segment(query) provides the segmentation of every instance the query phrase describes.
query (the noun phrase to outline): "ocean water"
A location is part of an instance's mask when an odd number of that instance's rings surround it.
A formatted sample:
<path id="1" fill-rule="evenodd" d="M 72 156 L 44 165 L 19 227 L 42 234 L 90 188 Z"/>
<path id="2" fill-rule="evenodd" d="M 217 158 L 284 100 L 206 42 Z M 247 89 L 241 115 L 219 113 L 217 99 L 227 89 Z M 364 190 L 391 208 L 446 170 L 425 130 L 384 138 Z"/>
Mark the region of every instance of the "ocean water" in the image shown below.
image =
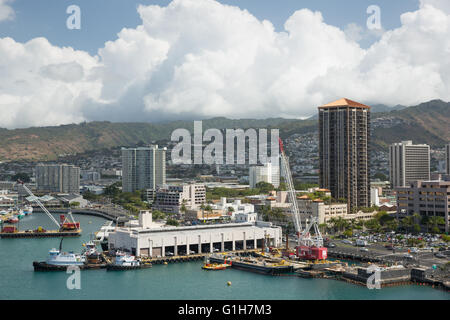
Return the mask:
<path id="1" fill-rule="evenodd" d="M 412 285 L 370 290 L 366 288 L 334 280 L 316 279 L 304 279 L 293 276 L 267 276 L 239 270 L 205 271 L 201 269 L 202 262 L 193 262 L 164 265 L 155 265 L 149 269 L 129 271 L 121 271 L 91 270 L 81 271 L 81 289 L 68 290 L 66 283 L 70 275 L 64 272 L 33 272 L 32 262 L 45 260 L 50 249 L 59 247 L 60 237 L 43 239 L 0 239 L 0 299 L 171 299 L 182 300 L 186 299 L 205 300 L 217 299 L 221 300 L 246 299 L 252 300 L 265 299 L 273 300 L 332 299 L 400 299 L 404 300 L 419 299 L 429 299 L 450 300 L 450 294 L 428 287 Z M 105 220 L 97 217 L 74 215 L 76 220 L 80 221 L 83 231 L 82 236 L 77 238 L 64 238 L 62 250 L 80 252 L 83 243 L 89 240 L 90 234 L 98 230 Z M 33 213 L 32 216 L 25 217 L 19 224 L 21 230 L 39 227 L 53 229 L 52 222 L 42 213 Z M 226 285 L 231 280 L 231 286 Z"/>

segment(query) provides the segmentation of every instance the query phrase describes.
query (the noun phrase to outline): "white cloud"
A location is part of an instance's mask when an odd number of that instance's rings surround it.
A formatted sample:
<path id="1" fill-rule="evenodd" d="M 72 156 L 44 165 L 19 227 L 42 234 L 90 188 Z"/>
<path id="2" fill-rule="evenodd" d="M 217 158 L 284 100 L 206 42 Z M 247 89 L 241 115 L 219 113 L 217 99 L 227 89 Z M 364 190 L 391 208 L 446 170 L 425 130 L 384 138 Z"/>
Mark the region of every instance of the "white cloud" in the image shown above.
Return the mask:
<path id="1" fill-rule="evenodd" d="M 446 0 L 420 0 L 420 7 L 422 8 L 426 5 L 430 5 L 447 13 L 448 14 L 450 14 L 450 1 Z"/>
<path id="2" fill-rule="evenodd" d="M 15 15 L 15 13 L 13 9 L 10 5 L 14 0 L 0 0 L 0 22 L 7 20 L 10 20 L 14 19 Z"/>
<path id="3" fill-rule="evenodd" d="M 276 32 L 270 21 L 260 21 L 247 11 L 210 0 L 174 0 L 167 6 L 140 6 L 138 10 L 143 24 L 135 29 L 123 29 L 116 40 L 107 42 L 95 58 L 81 51 L 53 46 L 41 37 L 21 45 L 10 38 L 0 39 L 0 107 L 7 112 L 0 120 L 0 126 L 9 127 L 56 124 L 89 120 L 138 121 L 223 116 L 234 117 L 300 117 L 314 114 L 317 106 L 337 98 L 346 97 L 364 102 L 393 104 L 413 104 L 436 98 L 450 100 L 450 17 L 438 3 L 423 3 L 419 10 L 401 15 L 401 27 L 378 34 L 379 40 L 366 50 L 356 42 L 367 33 L 355 25 L 343 30 L 325 23 L 321 14 L 305 9 L 297 11 L 286 22 L 284 32 Z"/>

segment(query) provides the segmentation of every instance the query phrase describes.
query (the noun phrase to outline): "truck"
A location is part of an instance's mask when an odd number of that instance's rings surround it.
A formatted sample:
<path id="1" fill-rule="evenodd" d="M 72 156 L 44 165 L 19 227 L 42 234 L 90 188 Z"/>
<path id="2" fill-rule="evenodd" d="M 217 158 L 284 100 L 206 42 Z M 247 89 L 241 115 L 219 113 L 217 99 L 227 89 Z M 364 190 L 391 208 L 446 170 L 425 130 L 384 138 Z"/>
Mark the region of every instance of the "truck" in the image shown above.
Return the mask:
<path id="1" fill-rule="evenodd" d="M 363 247 L 367 246 L 367 241 L 362 239 L 357 239 L 356 242 L 356 246 L 359 246 Z"/>

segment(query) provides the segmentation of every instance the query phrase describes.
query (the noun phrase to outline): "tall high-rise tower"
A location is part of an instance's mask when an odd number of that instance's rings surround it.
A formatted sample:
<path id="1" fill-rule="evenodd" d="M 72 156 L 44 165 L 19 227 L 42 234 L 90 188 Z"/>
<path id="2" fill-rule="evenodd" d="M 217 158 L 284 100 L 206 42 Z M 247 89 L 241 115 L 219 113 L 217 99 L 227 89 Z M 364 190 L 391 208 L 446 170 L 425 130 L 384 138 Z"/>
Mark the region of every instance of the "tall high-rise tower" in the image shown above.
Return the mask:
<path id="1" fill-rule="evenodd" d="M 133 192 L 137 190 L 150 189 L 155 189 L 157 186 L 166 184 L 166 161 L 165 157 L 167 148 L 159 149 L 157 145 L 149 147 L 129 148 L 122 148 L 122 190 L 125 192 Z"/>
<path id="2" fill-rule="evenodd" d="M 428 144 L 413 145 L 411 141 L 403 141 L 400 143 L 395 143 L 390 145 L 389 152 L 390 176 L 391 188 L 404 187 L 415 181 L 422 180 L 430 180 L 430 148 Z"/>
<path id="3" fill-rule="evenodd" d="M 320 187 L 330 189 L 333 198 L 338 199 L 343 198 L 347 200 L 349 212 L 353 209 L 359 207 L 370 207 L 369 151 L 370 133 L 370 107 L 366 105 L 344 98 L 319 107 L 319 163 L 320 174 L 319 179 Z"/>

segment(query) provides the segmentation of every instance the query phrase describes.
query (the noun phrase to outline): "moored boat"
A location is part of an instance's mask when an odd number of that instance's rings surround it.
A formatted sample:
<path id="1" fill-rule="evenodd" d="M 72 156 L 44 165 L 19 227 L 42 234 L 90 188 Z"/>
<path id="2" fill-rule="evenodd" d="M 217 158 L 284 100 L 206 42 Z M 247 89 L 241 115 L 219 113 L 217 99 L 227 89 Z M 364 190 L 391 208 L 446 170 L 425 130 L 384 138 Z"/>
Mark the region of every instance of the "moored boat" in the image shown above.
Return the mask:
<path id="1" fill-rule="evenodd" d="M 5 222 L 12 223 L 17 223 L 19 222 L 19 218 L 15 216 L 11 217 Z"/>
<path id="2" fill-rule="evenodd" d="M 31 215 L 33 211 L 33 207 L 31 206 L 25 206 L 22 210 L 25 215 Z"/>
<path id="3" fill-rule="evenodd" d="M 146 268 L 151 268 L 152 264 L 148 262 L 145 262 L 145 263 L 138 259 L 134 256 L 126 254 L 125 252 L 117 251 L 115 257 L 114 262 L 109 264 L 106 266 L 107 270 L 130 270 Z"/>
<path id="4" fill-rule="evenodd" d="M 202 266 L 202 269 L 207 270 L 223 270 L 229 267 L 231 267 L 231 264 L 225 263 L 220 264 L 218 263 L 207 263 Z"/>

